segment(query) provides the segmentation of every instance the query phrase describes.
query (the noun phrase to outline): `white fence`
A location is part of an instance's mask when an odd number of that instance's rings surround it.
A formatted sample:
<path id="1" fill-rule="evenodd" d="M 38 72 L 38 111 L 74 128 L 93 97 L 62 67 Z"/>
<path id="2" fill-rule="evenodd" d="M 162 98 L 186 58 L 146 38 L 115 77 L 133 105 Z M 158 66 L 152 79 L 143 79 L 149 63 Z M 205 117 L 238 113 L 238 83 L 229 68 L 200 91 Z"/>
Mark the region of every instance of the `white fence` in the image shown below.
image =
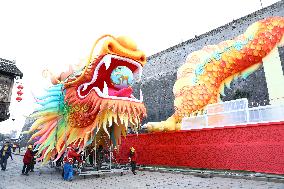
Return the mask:
<path id="1" fill-rule="evenodd" d="M 192 116 L 183 118 L 181 130 L 186 130 L 196 129 L 209 128 L 229 126 L 242 125 L 252 123 L 258 123 L 273 122 L 284 121 L 284 104 L 279 102 L 279 105 L 269 105 L 249 108 L 247 99 L 238 99 L 236 100 L 230 101 L 213 104 L 211 104 L 206 107 L 203 115 Z"/>

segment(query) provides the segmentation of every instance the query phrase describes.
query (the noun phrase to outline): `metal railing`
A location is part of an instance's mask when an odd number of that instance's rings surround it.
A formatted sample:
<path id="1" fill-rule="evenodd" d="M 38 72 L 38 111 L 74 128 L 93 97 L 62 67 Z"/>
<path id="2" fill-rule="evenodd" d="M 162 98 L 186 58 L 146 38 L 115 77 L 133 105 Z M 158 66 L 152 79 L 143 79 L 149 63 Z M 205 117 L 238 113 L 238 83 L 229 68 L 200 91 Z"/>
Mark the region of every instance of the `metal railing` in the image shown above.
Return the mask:
<path id="1" fill-rule="evenodd" d="M 202 115 L 198 115 L 189 117 L 184 117 L 182 121 L 182 130 L 186 130 L 208 128 L 223 127 L 240 125 L 256 123 L 260 123 L 275 122 L 284 121 L 284 99 L 279 99 L 274 99 L 274 105 L 269 105 L 268 103 L 259 103 L 249 104 L 247 99 L 240 99 L 229 101 L 213 104 L 208 105 L 205 109 Z M 275 103 L 275 100 L 278 100 L 279 103 Z M 260 104 L 268 104 L 268 105 L 263 106 Z"/>

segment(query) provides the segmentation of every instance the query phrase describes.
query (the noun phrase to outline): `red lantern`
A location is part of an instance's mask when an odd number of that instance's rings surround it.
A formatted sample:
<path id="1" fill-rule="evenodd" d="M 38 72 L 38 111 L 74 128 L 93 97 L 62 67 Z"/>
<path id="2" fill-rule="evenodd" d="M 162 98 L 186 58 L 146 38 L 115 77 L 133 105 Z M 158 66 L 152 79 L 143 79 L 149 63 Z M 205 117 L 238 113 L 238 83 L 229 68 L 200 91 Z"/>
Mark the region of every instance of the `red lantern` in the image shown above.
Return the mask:
<path id="1" fill-rule="evenodd" d="M 18 96 L 20 96 L 24 93 L 20 90 L 18 91 L 17 92 Z"/>
<path id="2" fill-rule="evenodd" d="M 24 88 L 22 84 L 20 83 L 17 87 L 18 91 L 17 92 L 18 97 L 16 99 L 19 103 L 22 99 L 22 97 L 21 97 L 23 94 L 22 89 Z"/>
<path id="3" fill-rule="evenodd" d="M 19 84 L 17 88 L 20 90 L 22 90 L 24 88 L 20 83 L 20 86 Z"/>
<path id="4" fill-rule="evenodd" d="M 22 97 L 19 96 L 15 99 L 19 102 L 22 100 Z"/>

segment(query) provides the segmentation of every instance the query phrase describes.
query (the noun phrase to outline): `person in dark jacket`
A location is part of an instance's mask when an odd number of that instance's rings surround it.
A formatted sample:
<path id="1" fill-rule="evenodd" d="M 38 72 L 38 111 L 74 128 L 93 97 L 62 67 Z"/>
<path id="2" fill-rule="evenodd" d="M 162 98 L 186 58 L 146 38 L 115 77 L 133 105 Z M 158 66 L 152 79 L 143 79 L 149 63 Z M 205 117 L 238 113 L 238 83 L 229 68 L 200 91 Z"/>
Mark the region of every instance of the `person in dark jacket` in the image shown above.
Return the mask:
<path id="1" fill-rule="evenodd" d="M 15 144 L 13 144 L 12 148 L 13 150 L 13 152 L 14 154 L 17 147 L 17 145 Z"/>
<path id="2" fill-rule="evenodd" d="M 39 150 L 34 150 L 33 148 L 32 152 L 32 156 L 33 156 L 30 166 L 30 172 L 34 172 L 34 166 L 36 163 L 36 157 L 35 156 L 38 151 Z"/>
<path id="3" fill-rule="evenodd" d="M 92 165 L 93 167 L 94 161 L 93 163 L 94 157 L 94 151 L 90 146 L 87 150 L 88 157 L 90 165 Z"/>
<path id="4" fill-rule="evenodd" d="M 129 159 L 133 174 L 135 175 L 137 174 L 136 172 L 136 168 L 137 154 L 135 151 L 135 149 L 136 148 L 132 147 L 130 149 L 129 155 Z"/>
<path id="5" fill-rule="evenodd" d="M 97 171 L 101 169 L 103 161 L 104 161 L 104 150 L 102 145 L 99 145 L 98 149 L 97 150 L 97 156 L 96 154 L 97 160 Z"/>
<path id="6" fill-rule="evenodd" d="M 1 170 L 4 171 L 6 170 L 7 162 L 7 161 L 10 156 L 13 161 L 11 150 L 11 147 L 8 141 L 6 141 L 4 145 L 0 151 L 0 158 Z"/>
<path id="7" fill-rule="evenodd" d="M 33 159 L 33 154 L 32 149 L 33 149 L 32 145 L 29 145 L 27 150 L 24 156 L 23 161 L 24 165 L 22 170 L 22 174 L 25 175 L 29 176 L 28 175 L 28 171 L 29 172 L 31 168 L 31 164 Z"/>

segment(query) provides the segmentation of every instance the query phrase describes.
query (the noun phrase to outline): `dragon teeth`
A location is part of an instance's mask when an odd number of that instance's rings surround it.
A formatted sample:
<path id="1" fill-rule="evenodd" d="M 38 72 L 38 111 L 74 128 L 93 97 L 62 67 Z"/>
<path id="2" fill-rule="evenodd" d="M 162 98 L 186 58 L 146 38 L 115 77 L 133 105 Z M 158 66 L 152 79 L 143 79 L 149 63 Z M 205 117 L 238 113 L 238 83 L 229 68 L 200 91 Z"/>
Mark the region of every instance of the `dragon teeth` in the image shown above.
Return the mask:
<path id="1" fill-rule="evenodd" d="M 83 91 L 85 91 L 88 87 L 87 83 L 86 85 L 85 83 L 83 86 Z"/>
<path id="2" fill-rule="evenodd" d="M 104 95 L 100 90 L 98 87 L 94 87 L 95 90 L 99 96 L 103 97 Z"/>
<path id="3" fill-rule="evenodd" d="M 105 56 L 104 61 L 104 63 L 105 65 L 107 71 L 109 67 L 110 67 L 111 61 L 111 56 Z"/>
<path id="4" fill-rule="evenodd" d="M 106 82 L 104 82 L 104 86 L 103 91 L 104 96 L 108 96 L 108 87 Z"/>

